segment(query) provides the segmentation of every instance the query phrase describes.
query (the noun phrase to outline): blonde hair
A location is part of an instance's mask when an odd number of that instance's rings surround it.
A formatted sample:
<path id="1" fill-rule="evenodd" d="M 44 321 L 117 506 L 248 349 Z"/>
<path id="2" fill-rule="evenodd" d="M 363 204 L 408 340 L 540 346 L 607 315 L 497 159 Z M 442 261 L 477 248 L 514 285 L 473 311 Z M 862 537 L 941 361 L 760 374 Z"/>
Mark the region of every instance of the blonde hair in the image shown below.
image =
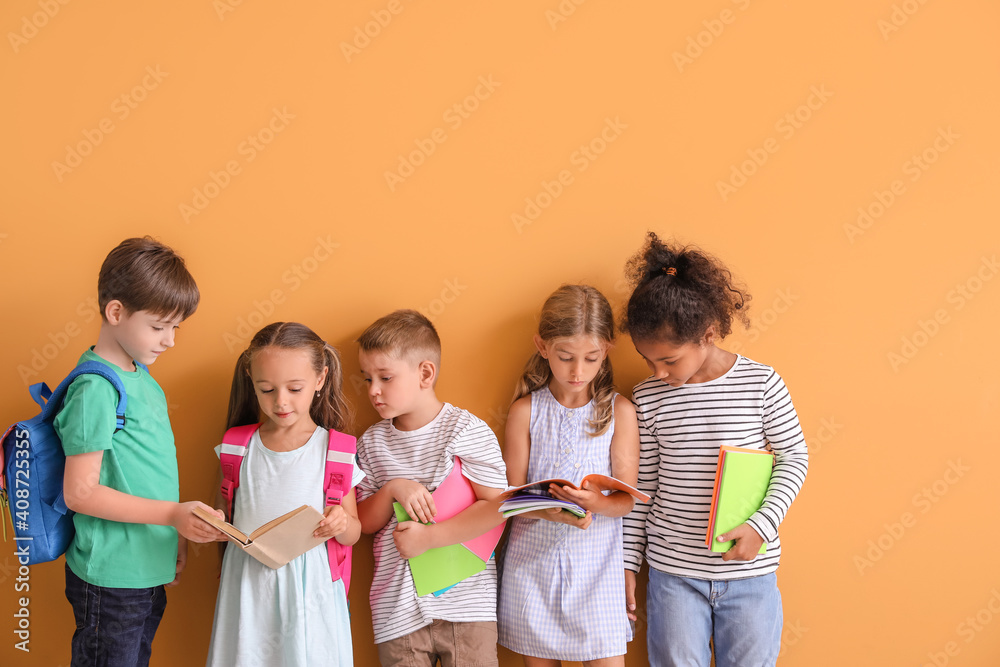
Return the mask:
<path id="1" fill-rule="evenodd" d="M 441 342 L 435 328 L 428 318 L 415 310 L 403 309 L 393 312 L 377 320 L 368 327 L 357 340 L 362 351 L 367 352 L 379 352 L 395 358 L 406 358 L 417 363 L 429 359 L 440 370 L 441 352 Z"/>
<path id="2" fill-rule="evenodd" d="M 268 325 L 255 334 L 248 347 L 238 358 L 234 371 L 227 420 L 227 428 L 256 423 L 260 420 L 260 409 L 256 396 L 250 372 L 253 356 L 262 349 L 271 347 L 309 352 L 313 370 L 319 374 L 325 366 L 328 370 L 325 383 L 314 398 L 310 407 L 310 416 L 318 426 L 344 432 L 349 427 L 352 416 L 350 407 L 343 392 L 343 374 L 339 352 L 306 326 L 295 322 L 277 322 Z"/>
<path id="3" fill-rule="evenodd" d="M 546 342 L 582 336 L 591 336 L 608 345 L 613 344 L 615 327 L 612 309 L 606 298 L 595 288 L 585 285 L 563 285 L 547 298 L 542 308 L 538 329 L 538 336 Z M 594 401 L 595 417 L 590 423 L 592 429 L 591 436 L 597 436 L 606 432 L 613 420 L 614 379 L 610 358 L 606 355 L 589 389 L 591 397 Z M 536 351 L 525 366 L 523 373 L 517 383 L 512 403 L 549 384 L 553 375 L 548 361 Z"/>

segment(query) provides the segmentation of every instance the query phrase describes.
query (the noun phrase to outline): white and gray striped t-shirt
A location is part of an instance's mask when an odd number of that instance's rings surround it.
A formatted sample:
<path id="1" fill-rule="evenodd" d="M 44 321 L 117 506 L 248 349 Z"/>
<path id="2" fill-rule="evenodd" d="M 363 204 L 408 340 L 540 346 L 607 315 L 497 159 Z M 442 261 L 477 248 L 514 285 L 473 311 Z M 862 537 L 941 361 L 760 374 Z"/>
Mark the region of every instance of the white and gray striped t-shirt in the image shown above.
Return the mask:
<path id="1" fill-rule="evenodd" d="M 784 383 L 773 368 L 739 356 L 732 368 L 719 378 L 706 382 L 673 387 L 652 377 L 635 386 L 633 397 L 639 422 L 641 448 L 638 487 L 653 497 L 650 503 L 637 503 L 624 522 L 626 568 L 637 572 L 644 556 L 653 568 L 672 575 L 711 580 L 735 579 L 767 574 L 777 569 L 781 551 L 778 527 L 804 481 L 808 464 L 808 453 L 796 412 Z M 775 454 L 775 466 L 763 506 L 748 521 L 767 542 L 766 553 L 750 561 L 722 561 L 722 553 L 714 553 L 704 544 L 720 446 L 725 445 L 763 449 L 768 443 Z"/>
<path id="2" fill-rule="evenodd" d="M 507 486 L 505 466 L 496 436 L 484 422 L 467 411 L 445 403 L 439 414 L 428 425 L 412 431 L 398 431 L 388 419 L 370 427 L 358 441 L 357 460 L 366 477 L 357 488 L 358 501 L 370 496 L 392 479 L 405 478 L 419 482 L 432 492 L 451 474 L 456 456 L 461 459 L 463 476 L 482 486 L 503 489 Z M 430 624 L 435 619 L 457 622 L 466 621 L 495 621 L 497 588 L 495 560 L 490 559 L 486 570 L 462 581 L 438 597 L 431 595 L 417 597 L 410 570 L 406 561 L 397 552 L 392 535 L 397 523 L 395 516 L 376 534 L 374 540 L 374 575 L 370 595 L 375 642 L 380 643 L 406 635 Z"/>

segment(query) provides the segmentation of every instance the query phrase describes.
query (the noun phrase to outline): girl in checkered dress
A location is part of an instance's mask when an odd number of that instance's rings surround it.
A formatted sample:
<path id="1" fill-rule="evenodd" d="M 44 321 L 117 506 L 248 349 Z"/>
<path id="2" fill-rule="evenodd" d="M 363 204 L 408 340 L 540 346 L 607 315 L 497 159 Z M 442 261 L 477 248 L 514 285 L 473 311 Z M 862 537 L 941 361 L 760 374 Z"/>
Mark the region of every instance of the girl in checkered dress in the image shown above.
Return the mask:
<path id="1" fill-rule="evenodd" d="M 631 631 L 625 608 L 621 518 L 633 508 L 633 498 L 625 492 L 604 490 L 587 482 L 580 491 L 567 486 L 550 485 L 551 495 L 578 504 L 587 511 L 583 519 L 557 508 L 513 516 L 500 582 L 498 626 L 500 644 L 522 655 L 527 667 L 560 665 L 562 659 L 594 666 L 622 665 Z M 514 486 L 556 477 L 578 484 L 586 474 L 596 473 L 614 476 L 632 486 L 636 485 L 639 445 L 635 411 L 630 401 L 615 393 L 609 352 L 615 338 L 612 309 L 602 294 L 590 286 L 563 285 L 545 301 L 535 342 L 537 349 L 519 381 L 506 426 L 505 455 L 509 483 Z"/>

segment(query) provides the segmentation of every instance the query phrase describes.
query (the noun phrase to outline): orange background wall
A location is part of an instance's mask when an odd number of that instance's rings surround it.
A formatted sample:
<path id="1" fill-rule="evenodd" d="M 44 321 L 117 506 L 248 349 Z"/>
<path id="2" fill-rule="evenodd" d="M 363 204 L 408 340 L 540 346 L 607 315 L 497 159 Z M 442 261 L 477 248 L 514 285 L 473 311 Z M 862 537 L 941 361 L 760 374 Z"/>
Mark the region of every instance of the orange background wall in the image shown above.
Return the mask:
<path id="1" fill-rule="evenodd" d="M 781 531 L 786 550 L 779 576 L 786 611 L 782 665 L 995 665 L 1000 654 L 1000 576 L 994 563 L 997 447 L 998 178 L 998 6 L 986 1 L 873 0 L 817 3 L 740 0 L 685 3 L 560 1 L 499 3 L 389 1 L 288 3 L 230 0 L 134 4 L 7 0 L 0 7 L 0 133 L 0 263 L 5 321 L 0 366 L 0 422 L 34 415 L 26 384 L 59 381 L 96 336 L 95 283 L 102 256 L 124 237 L 150 233 L 183 253 L 203 292 L 202 305 L 153 372 L 167 393 L 179 451 L 182 498 L 211 498 L 216 470 L 211 448 L 219 440 L 235 354 L 262 323 L 279 319 L 305 321 L 343 351 L 349 377 L 358 377 L 354 339 L 371 320 L 397 307 L 416 307 L 432 315 L 445 343 L 439 395 L 482 416 L 500 433 L 515 376 L 531 349 L 530 335 L 542 299 L 562 282 L 591 282 L 620 307 L 627 296 L 621 267 L 649 230 L 700 244 L 724 258 L 751 287 L 753 327 L 727 340 L 728 347 L 778 368 L 792 392 L 812 454 L 808 481 Z M 72 621 L 60 563 L 31 568 L 31 653 L 13 649 L 17 566 L 9 542 L 0 560 L 0 663 L 23 665 L 68 664 Z M 181 587 L 174 589 L 155 645 L 154 665 L 199 664 L 206 652 L 216 590 L 214 549 L 195 552 Z M 362 556 L 353 587 L 353 633 L 358 665 L 375 663 L 366 593 L 370 572 Z M 626 338 L 613 354 L 620 390 L 628 392 L 646 370 Z M 376 418 L 354 380 L 347 385 L 363 430 Z M 644 624 L 627 663 L 645 665 Z"/>

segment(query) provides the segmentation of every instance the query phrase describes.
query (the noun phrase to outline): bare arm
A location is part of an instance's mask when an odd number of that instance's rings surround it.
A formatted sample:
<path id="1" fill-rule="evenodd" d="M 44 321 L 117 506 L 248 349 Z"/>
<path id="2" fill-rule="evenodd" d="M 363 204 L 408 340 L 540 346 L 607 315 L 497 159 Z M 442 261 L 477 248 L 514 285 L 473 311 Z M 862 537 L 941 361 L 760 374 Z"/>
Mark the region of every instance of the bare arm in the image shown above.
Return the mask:
<path id="1" fill-rule="evenodd" d="M 348 517 L 348 527 L 343 531 L 335 535 L 335 539 L 341 544 L 346 546 L 350 546 L 356 543 L 360 537 L 361 533 L 361 527 L 358 514 L 355 491 L 352 489 L 348 496 L 342 499 L 341 506 Z"/>
<path id="2" fill-rule="evenodd" d="M 393 514 L 392 504 L 394 501 L 388 483 L 372 495 L 356 503 L 361 531 L 366 534 L 372 534 L 383 528 L 389 521 Z"/>
<path id="3" fill-rule="evenodd" d="M 527 483 L 527 475 L 530 456 L 530 434 L 529 430 L 531 413 L 531 396 L 525 396 L 513 403 L 509 410 L 505 430 L 504 455 L 508 484 L 514 487 L 523 485 Z"/>
<path id="4" fill-rule="evenodd" d="M 104 451 L 97 451 L 67 456 L 64 477 L 64 498 L 68 508 L 76 512 L 103 519 L 126 523 L 172 526 L 184 537 L 194 542 L 208 542 L 223 538 L 222 533 L 193 514 L 193 509 L 198 506 L 209 512 L 219 514 L 214 509 L 198 501 L 182 503 L 144 498 L 123 493 L 99 483 Z"/>
<path id="5" fill-rule="evenodd" d="M 637 484 L 639 449 L 639 435 L 637 419 L 633 403 L 619 394 L 615 399 L 614 409 L 615 417 L 615 430 L 610 447 L 612 476 L 633 487 Z M 600 490 L 586 482 L 581 492 L 568 487 L 550 487 L 553 495 L 578 504 L 586 509 L 598 514 L 610 517 L 622 517 L 631 512 L 634 505 L 634 498 L 626 492 L 616 491 L 606 496 Z"/>
<path id="6" fill-rule="evenodd" d="M 631 401 L 623 396 L 617 395 L 615 401 L 615 431 L 611 444 L 612 476 L 633 487 L 637 485 L 639 454 L 639 432 L 635 408 Z M 625 492 L 617 491 L 606 497 L 611 506 L 608 511 L 600 512 L 606 516 L 619 517 L 630 513 L 634 506 L 634 498 Z"/>
<path id="7" fill-rule="evenodd" d="M 504 519 L 499 510 L 501 489 L 479 485 L 470 481 L 478 500 L 457 515 L 440 523 L 426 525 L 413 521 L 401 523 L 393 534 L 398 553 L 405 558 L 411 558 L 422 553 L 428 549 L 447 546 L 471 540 L 503 523 Z"/>

